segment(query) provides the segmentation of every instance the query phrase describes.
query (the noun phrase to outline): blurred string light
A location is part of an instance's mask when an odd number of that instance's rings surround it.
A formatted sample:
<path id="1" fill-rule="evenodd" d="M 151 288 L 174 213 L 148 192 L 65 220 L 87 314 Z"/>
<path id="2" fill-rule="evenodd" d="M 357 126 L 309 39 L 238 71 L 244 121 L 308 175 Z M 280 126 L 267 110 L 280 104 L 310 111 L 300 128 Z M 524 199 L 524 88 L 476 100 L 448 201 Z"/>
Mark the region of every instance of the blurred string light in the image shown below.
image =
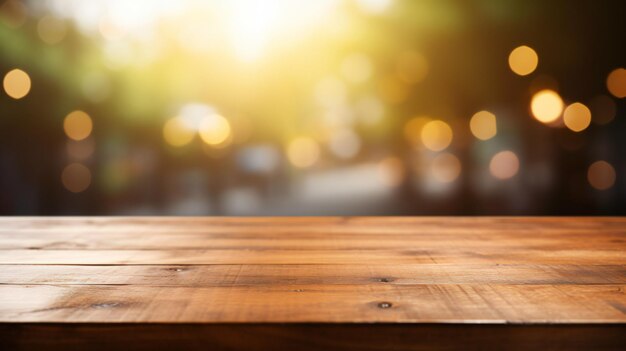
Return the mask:
<path id="1" fill-rule="evenodd" d="M 453 137 L 453 133 L 451 128 L 446 122 L 439 120 L 434 120 L 428 122 L 423 126 L 420 134 L 421 136 L 421 140 L 425 147 L 432 151 L 440 151 L 445 149 L 451 144 Z"/>
<path id="2" fill-rule="evenodd" d="M 614 185 L 616 178 L 616 174 L 615 170 L 611 164 L 603 160 L 600 160 L 595 162 L 589 166 L 587 174 L 587 178 L 589 182 L 592 187 L 598 190 L 606 190 L 610 188 Z"/>
<path id="3" fill-rule="evenodd" d="M 486 111 L 479 111 L 473 115 L 470 121 L 470 129 L 473 135 L 477 138 L 484 141 L 493 138 L 497 134 L 497 130 L 496 117 L 493 113 Z"/>
<path id="4" fill-rule="evenodd" d="M 88 138 L 92 131 L 93 125 L 91 118 L 88 114 L 83 111 L 78 110 L 70 113 L 65 117 L 63 125 L 64 130 L 68 138 L 78 141 Z"/>
<path id="5" fill-rule="evenodd" d="M 318 143 L 311 137 L 299 137 L 289 142 L 287 149 L 287 156 L 290 162 L 296 167 L 301 168 L 305 168 L 313 166 L 318 160 L 320 156 L 320 148 Z"/>
<path id="6" fill-rule="evenodd" d="M 496 178 L 501 180 L 505 180 L 514 177 L 518 173 L 519 169 L 519 160 L 516 154 L 510 150 L 507 150 L 496 153 L 492 158 L 489 165 L 489 170 L 492 176 Z"/>
<path id="7" fill-rule="evenodd" d="M 66 166 L 63 171 L 61 177 L 61 181 L 65 188 L 71 192 L 75 193 L 79 193 L 84 191 L 90 186 L 92 177 L 91 172 L 87 167 L 82 164 L 78 163 L 73 163 Z"/>
<path id="8" fill-rule="evenodd" d="M 215 147 L 224 147 L 228 145 L 232 139 L 232 129 L 227 119 L 218 114 L 210 114 L 204 118 L 199 127 L 199 134 L 201 138 L 207 145 Z"/>
<path id="9" fill-rule="evenodd" d="M 527 46 L 519 46 L 512 51 L 509 56 L 509 65 L 512 71 L 517 74 L 521 76 L 525 76 L 530 74 L 536 70 L 538 63 L 538 56 L 536 52 L 531 48 Z"/>
<path id="10" fill-rule="evenodd" d="M 563 111 L 564 104 L 559 94 L 552 90 L 546 89 L 538 92 L 532 97 L 531 104 L 531 111 L 534 117 L 539 121 L 546 124 L 556 121 L 561 115 Z"/>
<path id="11" fill-rule="evenodd" d="M 65 22 L 61 19 L 51 15 L 45 15 L 38 21 L 37 26 L 37 31 L 39 36 L 46 44 L 53 45 L 58 43 L 62 41 L 65 37 L 67 33 L 67 28 Z"/>
<path id="12" fill-rule="evenodd" d="M 22 70 L 18 69 L 13 69 L 4 76 L 3 85 L 6 94 L 15 99 L 20 99 L 26 96 L 30 92 L 31 86 L 31 80 L 28 74 Z"/>
<path id="13" fill-rule="evenodd" d="M 609 91 L 612 95 L 618 98 L 622 98 L 626 97 L 626 69 L 622 68 L 618 68 L 609 73 L 606 83 Z"/>
<path id="14" fill-rule="evenodd" d="M 442 153 L 434 157 L 432 161 L 431 166 L 431 173 L 435 180 L 441 183 L 450 183 L 454 181 L 458 178 L 461 173 L 461 163 L 459 159 L 454 155 L 450 153 Z"/>
<path id="15" fill-rule="evenodd" d="M 163 131 L 163 136 L 166 142 L 172 146 L 177 147 L 181 147 L 186 145 L 190 143 L 193 139 L 195 135 L 196 131 L 190 128 L 184 122 L 180 117 L 176 117 L 169 120 L 164 124 Z"/>
<path id="16" fill-rule="evenodd" d="M 577 102 L 566 107 L 563 113 L 563 121 L 566 127 L 575 132 L 579 132 L 584 130 L 590 125 L 591 121 L 591 112 L 588 107 L 581 103 Z"/>
<path id="17" fill-rule="evenodd" d="M 170 145 L 176 147 L 181 147 L 190 143 L 194 138 L 197 133 L 202 141 L 209 147 L 216 149 L 221 149 L 230 145 L 234 139 L 233 130 L 230 122 L 213 108 L 203 104 L 193 103 L 182 106 L 179 116 L 172 118 L 165 122 L 163 129 L 163 139 Z"/>

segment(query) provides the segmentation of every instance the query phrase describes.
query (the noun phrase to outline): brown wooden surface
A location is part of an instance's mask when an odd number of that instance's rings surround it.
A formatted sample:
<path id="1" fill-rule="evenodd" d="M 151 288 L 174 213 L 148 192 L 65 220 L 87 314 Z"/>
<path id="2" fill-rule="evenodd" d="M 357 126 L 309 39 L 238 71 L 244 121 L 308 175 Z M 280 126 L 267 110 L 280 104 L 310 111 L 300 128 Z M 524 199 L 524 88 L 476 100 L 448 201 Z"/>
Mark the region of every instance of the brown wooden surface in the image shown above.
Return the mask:
<path id="1" fill-rule="evenodd" d="M 248 339 L 272 349 L 297 346 L 301 349 L 349 349 L 350 344 L 370 349 L 449 349 L 456 344 L 471 348 L 533 348 L 540 344 L 557 349 L 626 349 L 626 218 L 386 217 L 324 218 L 154 218 L 0 218 L 0 344 L 13 349 L 81 347 L 96 342 L 105 348 L 136 336 L 147 340 L 135 349 L 153 347 L 172 350 L 177 339 L 191 349 L 214 339 L 213 349 L 242 349 Z M 116 338 L 102 337 L 115 332 Z M 408 337 L 391 337 L 411 333 Z"/>

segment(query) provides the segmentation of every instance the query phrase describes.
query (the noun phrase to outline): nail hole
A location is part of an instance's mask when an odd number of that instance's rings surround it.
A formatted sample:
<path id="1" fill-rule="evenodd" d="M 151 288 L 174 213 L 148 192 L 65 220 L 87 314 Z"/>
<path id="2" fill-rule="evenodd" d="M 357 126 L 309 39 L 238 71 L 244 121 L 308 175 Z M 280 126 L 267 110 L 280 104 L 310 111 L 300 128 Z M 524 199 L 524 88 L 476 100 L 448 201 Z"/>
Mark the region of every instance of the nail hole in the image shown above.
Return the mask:
<path id="1" fill-rule="evenodd" d="M 391 278 L 384 277 L 382 278 L 378 278 L 377 281 L 385 283 L 391 282 L 394 280 Z"/>
<path id="2" fill-rule="evenodd" d="M 380 302 L 378 305 L 379 308 L 383 309 L 387 309 L 392 307 L 392 303 L 390 302 Z"/>
<path id="3" fill-rule="evenodd" d="M 185 268 L 168 268 L 165 270 L 177 272 L 182 272 L 186 270 Z"/>

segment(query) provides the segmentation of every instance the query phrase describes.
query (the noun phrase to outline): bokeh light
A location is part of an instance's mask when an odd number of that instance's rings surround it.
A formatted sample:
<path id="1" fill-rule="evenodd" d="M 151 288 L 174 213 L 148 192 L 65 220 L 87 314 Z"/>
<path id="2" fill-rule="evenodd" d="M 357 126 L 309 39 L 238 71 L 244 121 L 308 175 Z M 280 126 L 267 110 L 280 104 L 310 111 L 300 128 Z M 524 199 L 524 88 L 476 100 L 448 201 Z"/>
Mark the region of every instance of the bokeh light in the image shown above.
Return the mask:
<path id="1" fill-rule="evenodd" d="M 17 28 L 22 26 L 26 22 L 28 11 L 25 5 L 21 1 L 17 0 L 5 0 L 0 6 L 0 20 L 9 27 L 13 28 Z"/>
<path id="2" fill-rule="evenodd" d="M 90 135 L 92 131 L 93 125 L 91 118 L 85 111 L 77 110 L 70 113 L 65 117 L 63 125 L 64 131 L 68 138 L 78 141 L 86 138 Z"/>
<path id="3" fill-rule="evenodd" d="M 7 214 L 76 214 L 321 215 L 461 215 L 582 213 L 624 215 L 624 195 L 619 179 L 598 181 L 623 170 L 624 94 L 620 15 L 626 3 L 580 3 L 564 17 L 552 15 L 568 5 L 566 0 L 543 2 L 482 0 L 470 7 L 465 1 L 363 0 L 231 0 L 227 1 L 111 0 L 0 0 L 0 167 L 11 171 L 9 177 L 0 177 L 0 210 Z M 79 198 L 73 195 L 71 191 L 97 190 Z M 612 160 L 610 165 L 589 166 L 599 159 Z M 76 179 L 61 183 L 63 167 L 70 164 L 64 177 Z"/>
<path id="4" fill-rule="evenodd" d="M 402 160 L 396 157 L 392 156 L 384 159 L 379 163 L 379 171 L 384 185 L 391 187 L 395 187 L 400 185 L 404 180 L 406 176 L 406 170 Z"/>
<path id="5" fill-rule="evenodd" d="M 93 156 L 95 151 L 96 145 L 94 138 L 89 138 L 79 141 L 69 139 L 66 141 L 66 145 L 67 153 L 70 159 L 77 161 L 83 161 L 88 159 Z"/>
<path id="6" fill-rule="evenodd" d="M 622 68 L 619 68 L 614 70 L 608 75 L 606 83 L 607 84 L 607 88 L 612 95 L 618 98 L 622 98 L 626 97 L 626 69 Z"/>
<path id="7" fill-rule="evenodd" d="M 6 74 L 3 81 L 3 86 L 6 94 L 15 99 L 20 99 L 26 96 L 29 92 L 31 88 L 31 80 L 28 74 L 22 70 L 18 69 L 13 69 Z"/>
<path id="8" fill-rule="evenodd" d="M 588 107 L 581 103 L 577 102 L 566 107 L 563 113 L 563 121 L 566 127 L 575 132 L 579 132 L 584 130 L 590 125 L 592 116 L 591 117 L 591 112 Z"/>
<path id="9" fill-rule="evenodd" d="M 492 176 L 496 178 L 501 180 L 505 180 L 514 177 L 518 173 L 520 165 L 519 160 L 516 154 L 510 150 L 507 150 L 496 153 L 492 158 L 489 165 L 489 169 Z"/>
<path id="10" fill-rule="evenodd" d="M 223 116 L 216 114 L 212 114 L 205 117 L 200 124 L 199 131 L 200 136 L 203 141 L 210 146 L 219 147 L 227 146 L 232 139 L 232 132 L 230 124 Z"/>
<path id="11" fill-rule="evenodd" d="M 434 178 L 438 181 L 442 183 L 450 183 L 454 181 L 458 178 L 461 173 L 461 163 L 459 159 L 454 155 L 450 153 L 443 153 L 436 156 L 432 161 L 431 168 L 431 172 Z"/>
<path id="12" fill-rule="evenodd" d="M 451 144 L 453 137 L 453 132 L 450 126 L 446 122 L 439 120 L 434 120 L 426 123 L 423 127 L 421 131 L 421 139 L 424 146 L 430 150 L 435 151 L 440 151 L 445 149 Z"/>
<path id="13" fill-rule="evenodd" d="M 589 166 L 587 174 L 587 178 L 589 182 L 592 187 L 598 190 L 606 190 L 610 188 L 614 185 L 616 178 L 616 173 L 614 167 L 609 163 L 603 160 L 600 160 L 593 163 Z"/>
<path id="14" fill-rule="evenodd" d="M 539 121 L 547 124 L 555 121 L 560 117 L 563 110 L 564 103 L 559 94 L 554 91 L 546 89 L 538 92 L 532 97 L 531 104 L 531 111 L 534 117 Z"/>
<path id="15" fill-rule="evenodd" d="M 481 140 L 488 140 L 494 137 L 497 133 L 497 128 L 496 117 L 493 113 L 486 111 L 479 111 L 473 115 L 470 121 L 470 129 L 473 135 L 477 138 Z"/>
<path id="16" fill-rule="evenodd" d="M 67 31 L 66 25 L 63 20 L 51 15 L 46 15 L 39 20 L 37 24 L 37 31 L 42 41 L 50 45 L 56 44 L 60 42 L 65 38 Z"/>
<path id="17" fill-rule="evenodd" d="M 187 126 L 181 118 L 176 117 L 170 119 L 164 124 L 163 129 L 163 136 L 166 142 L 170 145 L 176 147 L 181 147 L 186 145 L 190 143 L 193 139 L 195 135 L 195 131 Z"/>
<path id="18" fill-rule="evenodd" d="M 512 51 L 509 56 L 509 65 L 512 71 L 517 74 L 521 76 L 525 76 L 530 74 L 536 70 L 538 63 L 538 56 L 536 52 L 531 48 L 527 46 L 519 46 Z"/>
<path id="19" fill-rule="evenodd" d="M 295 166 L 299 168 L 305 168 L 313 166 L 318 160 L 320 156 L 320 148 L 318 143 L 313 138 L 307 137 L 298 137 L 290 142 L 287 149 L 287 156 L 290 162 Z"/>
<path id="20" fill-rule="evenodd" d="M 92 176 L 90 171 L 87 167 L 82 164 L 78 163 L 73 163 L 66 166 L 63 171 L 61 178 L 63 186 L 69 191 L 75 193 L 79 193 L 84 191 L 88 189 L 91 183 Z"/>
<path id="21" fill-rule="evenodd" d="M 329 147 L 332 153 L 336 156 L 343 159 L 348 159 L 356 156 L 359 151 L 361 146 L 361 142 L 359 137 L 357 133 L 350 129 L 345 128 L 334 132 L 330 139 L 329 143 Z"/>

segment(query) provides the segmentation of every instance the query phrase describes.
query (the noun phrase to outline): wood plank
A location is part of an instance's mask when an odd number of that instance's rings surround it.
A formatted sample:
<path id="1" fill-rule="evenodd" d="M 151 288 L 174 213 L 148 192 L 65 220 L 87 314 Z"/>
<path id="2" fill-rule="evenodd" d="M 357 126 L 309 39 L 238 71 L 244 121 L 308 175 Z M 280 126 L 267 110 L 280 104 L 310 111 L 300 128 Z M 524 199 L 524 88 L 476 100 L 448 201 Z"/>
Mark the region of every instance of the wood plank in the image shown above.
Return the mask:
<path id="1" fill-rule="evenodd" d="M 84 233 L 70 233 L 62 232 L 38 233 L 0 234 L 0 250 L 25 249 L 52 250 L 115 250 L 196 249 L 265 249 L 269 248 L 292 249 L 340 250 L 359 249 L 374 249 L 378 248 L 395 249 L 417 246 L 424 249 L 446 248 L 452 245 L 458 248 L 498 248 L 502 249 L 523 247 L 548 250 L 559 249 L 578 249 L 587 248 L 589 238 L 593 236 L 594 248 L 601 249 L 626 249 L 626 234 L 614 233 L 591 234 L 568 240 L 552 235 L 495 235 L 481 234 L 471 235 L 467 233 L 446 234 L 445 240 L 438 234 L 384 234 L 378 235 L 353 233 L 330 234 L 292 233 L 279 240 L 262 235 L 257 235 L 246 233 L 177 233 L 111 232 L 90 234 L 87 228 Z"/>
<path id="2" fill-rule="evenodd" d="M 190 266 L 163 266 L 141 265 L 132 266 L 46 265 L 7 265 L 0 269 L 0 284 L 27 285 L 47 284 L 55 285 L 134 285 L 207 287 L 212 286 L 268 286 L 273 284 L 284 285 L 347 285 L 370 284 L 410 285 L 419 284 L 513 284 L 517 285 L 608 284 L 626 284 L 626 265 L 526 265 L 445 264 L 383 265 L 364 264 L 362 265 L 212 265 Z"/>
<path id="3" fill-rule="evenodd" d="M 600 219 L 592 217 L 413 217 L 351 217 L 347 218 L 299 217 L 264 218 L 260 217 L 186 217 L 182 218 L 152 217 L 109 217 L 103 218 L 93 217 L 63 218 L 12 217 L 0 219 L 0 233 L 38 233 L 67 232 L 80 233 L 84 235 L 130 231 L 137 234 L 146 233 L 152 234 L 178 232 L 193 233 L 244 233 L 269 236 L 297 232 L 327 234 L 353 233 L 368 234 L 394 233 L 401 234 L 428 233 L 441 235 L 449 233 L 490 233 L 503 234 L 523 232 L 527 234 L 543 235 L 576 234 L 594 234 L 611 232 L 625 234 L 626 219 L 621 217 L 604 217 Z"/>
<path id="4" fill-rule="evenodd" d="M 0 322 L 178 322 L 211 323 L 224 322 L 253 323 L 262 322 L 279 323 L 290 322 L 361 323 L 384 322 L 409 323 L 626 323 L 626 285 L 492 285 L 476 284 L 456 285 L 452 284 L 436 285 L 306 285 L 298 286 L 273 284 L 268 286 L 196 287 L 115 286 L 99 286 L 5 285 L 0 287 Z"/>
<path id="5" fill-rule="evenodd" d="M 394 249 L 318 250 L 258 249 L 172 250 L 0 250 L 0 264 L 77 264 L 88 265 L 119 264 L 152 264 L 156 265 L 195 264 L 359 264 L 363 263 L 394 264 L 437 263 L 446 264 L 567 264 L 575 262 L 577 264 L 622 265 L 626 264 L 626 257 L 623 250 L 605 250 L 592 248 L 581 250 L 541 250 L 520 248 L 504 250 L 493 248 L 459 249 L 451 247 L 447 249 L 424 250 L 419 248 Z"/>
<path id="6" fill-rule="evenodd" d="M 625 346 L 626 324 L 590 325 L 553 325 L 429 324 L 378 323 L 375 328 L 366 324 L 336 324 L 318 323 L 296 324 L 144 324 L 100 323 L 76 324 L 27 324 L 0 324 L 0 350 L 99 350 L 108 351 L 117 349 L 135 351 L 174 350 L 207 350 L 220 351 L 245 350 L 250 351 L 283 350 L 313 351 L 324 350 L 368 350 L 414 351 L 460 350 L 566 350 L 623 351 Z"/>
<path id="7" fill-rule="evenodd" d="M 0 349 L 81 349 L 100 341 L 111 348 L 190 349 L 254 349 L 259 344 L 261 349 L 402 349 L 492 349 L 534 349 L 541 348 L 622 350 L 626 348 L 626 218 L 483 217 L 235 218 L 182 218 L 117 217 L 111 218 L 0 218 Z M 100 333 L 117 333 L 109 338 Z"/>

